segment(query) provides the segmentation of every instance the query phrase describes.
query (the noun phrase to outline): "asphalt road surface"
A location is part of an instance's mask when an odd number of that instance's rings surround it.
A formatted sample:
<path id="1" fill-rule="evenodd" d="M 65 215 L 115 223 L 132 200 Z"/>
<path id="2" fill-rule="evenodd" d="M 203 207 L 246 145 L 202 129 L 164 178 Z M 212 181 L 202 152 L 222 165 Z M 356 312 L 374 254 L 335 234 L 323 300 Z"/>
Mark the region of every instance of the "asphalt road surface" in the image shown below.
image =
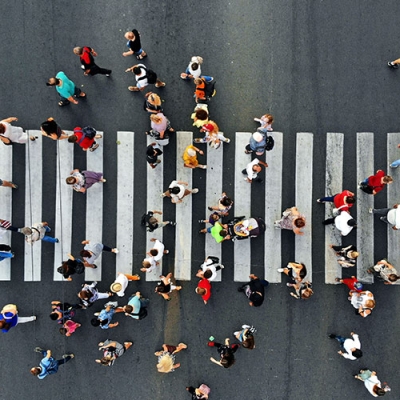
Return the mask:
<path id="1" fill-rule="evenodd" d="M 325 192 L 325 147 L 327 131 L 345 133 L 343 186 L 356 191 L 356 132 L 374 132 L 374 168 L 386 168 L 386 133 L 399 131 L 398 103 L 400 71 L 390 70 L 385 63 L 399 57 L 398 40 L 399 3 L 392 0 L 381 2 L 355 0 L 351 2 L 294 0 L 290 1 L 168 2 L 40 1 L 22 1 L 0 3 L 1 62 L 1 118 L 16 116 L 24 129 L 37 129 L 46 118 L 53 116 L 65 130 L 80 125 L 92 125 L 104 132 L 104 170 L 108 180 L 104 197 L 103 218 L 103 242 L 114 243 L 116 233 L 117 131 L 135 131 L 135 172 L 146 168 L 144 153 L 149 116 L 142 110 L 143 94 L 129 92 L 126 87 L 134 83 L 132 75 L 123 72 L 138 60 L 122 56 L 125 46 L 124 32 L 131 28 L 139 29 L 148 57 L 145 61 L 168 85 L 156 91 L 163 97 L 165 113 L 176 130 L 194 131 L 191 121 L 193 84 L 179 78 L 193 54 L 204 57 L 203 71 L 217 80 L 217 95 L 210 103 L 211 114 L 225 134 L 233 138 L 235 132 L 252 132 L 256 127 L 252 119 L 268 112 L 275 116 L 274 130 L 284 133 L 283 205 L 294 205 L 296 132 L 314 133 L 313 199 Z M 129 321 L 118 315 L 119 327 L 105 332 L 90 325 L 92 313 L 101 309 L 101 302 L 76 316 L 82 326 L 70 339 L 59 335 L 56 324 L 48 318 L 51 301 L 57 299 L 73 302 L 82 282 L 77 278 L 72 282 L 52 282 L 53 250 L 43 251 L 42 279 L 38 282 L 24 282 L 23 263 L 14 259 L 11 280 L 0 283 L 0 304 L 17 303 L 22 316 L 37 314 L 37 322 L 21 325 L 1 336 L 1 400 L 86 398 L 90 400 L 115 398 L 140 400 L 189 398 L 184 387 L 205 382 L 211 387 L 210 399 L 293 400 L 318 399 L 365 399 L 370 396 L 362 383 L 352 377 L 361 367 L 376 370 L 380 379 L 388 382 L 393 391 L 386 395 L 399 399 L 400 385 L 397 378 L 399 321 L 395 318 L 400 290 L 377 283 L 372 288 L 378 303 L 374 313 L 366 320 L 354 315 L 344 287 L 324 284 L 324 243 L 323 208 L 314 207 L 313 212 L 313 280 L 315 295 L 307 303 L 290 298 L 285 283 L 270 285 L 262 308 L 250 308 L 233 279 L 233 244 L 223 245 L 223 281 L 214 284 L 212 299 L 206 307 L 194 292 L 198 278 L 183 283 L 183 290 L 168 303 L 154 294 L 154 283 L 143 281 L 130 283 L 132 292 L 139 290 L 151 300 L 148 317 L 142 321 Z M 205 345 L 210 334 L 222 341 L 246 322 L 256 326 L 256 350 L 239 349 L 234 366 L 226 371 L 208 361 L 217 352 Z M 41 213 L 54 224 L 56 158 L 55 143 L 44 138 L 43 175 L 36 178 L 46 194 Z M 61 69 L 88 94 L 87 100 L 60 109 L 55 89 L 46 87 L 45 82 Z M 52 349 L 57 358 L 67 351 L 75 352 L 76 358 L 42 382 L 28 372 L 41 358 L 32 350 L 35 346 Z M 12 221 L 15 226 L 24 226 L 25 147 L 16 145 L 13 149 L 13 176 L 21 187 L 13 194 Z M 135 345 L 109 369 L 96 364 L 97 343 L 108 338 L 121 341 L 132 340 Z M 182 366 L 172 374 L 157 373 L 155 352 L 163 343 L 176 344 L 183 340 L 189 348 L 176 357 Z M 97 65 L 114 70 L 111 77 L 83 77 L 78 57 L 73 54 L 72 47 L 88 45 L 98 51 Z M 337 344 L 326 337 L 329 332 L 347 335 L 352 331 L 359 333 L 365 357 L 356 362 L 339 357 Z M 139 221 L 146 208 L 146 197 L 140 194 L 134 199 L 135 273 L 146 250 L 146 239 Z M 77 254 L 85 227 L 85 202 L 82 196 L 74 203 L 72 251 Z M 224 183 L 228 192 L 233 186 L 236 167 L 234 141 L 224 148 Z M 264 276 L 264 252 L 274 252 L 274 245 L 264 249 L 257 240 L 252 243 L 252 272 Z M 386 227 L 378 221 L 375 228 L 375 259 L 386 257 Z M 165 156 L 165 182 L 174 179 L 176 153 L 174 137 Z M 282 235 L 282 265 L 294 259 L 294 237 L 287 232 Z M 108 255 L 99 287 L 105 290 L 115 277 L 115 258 Z M 198 267 L 204 241 L 193 227 L 192 272 Z M 252 193 L 252 210 L 262 213 L 264 206 L 264 190 Z M 194 218 L 203 218 L 204 196 L 193 201 Z M 16 255 L 24 253 L 23 237 L 14 236 L 12 243 Z M 135 193 L 146 193 L 147 181 L 135 175 Z M 87 157 L 75 148 L 76 167 L 84 169 Z M 193 178 L 202 193 L 206 187 L 197 170 Z M 387 206 L 384 194 L 375 199 L 376 208 Z M 165 203 L 165 214 L 175 215 L 174 206 Z M 162 272 L 173 271 L 173 261 L 166 261 Z M 174 247 L 174 236 L 164 238 L 168 245 Z"/>

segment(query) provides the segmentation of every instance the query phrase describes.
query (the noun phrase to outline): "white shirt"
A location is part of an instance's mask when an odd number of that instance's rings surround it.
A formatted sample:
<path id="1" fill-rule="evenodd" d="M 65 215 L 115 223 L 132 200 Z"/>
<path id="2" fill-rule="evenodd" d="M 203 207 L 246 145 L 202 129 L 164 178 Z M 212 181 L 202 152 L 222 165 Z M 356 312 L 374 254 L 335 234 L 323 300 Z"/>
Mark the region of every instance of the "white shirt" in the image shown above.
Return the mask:
<path id="1" fill-rule="evenodd" d="M 356 360 L 357 358 L 352 355 L 352 353 L 351 349 L 354 348 L 359 349 L 361 348 L 361 344 L 359 340 L 359 336 L 357 334 L 353 334 L 355 335 L 352 335 L 352 339 L 349 338 L 345 340 L 343 344 L 343 348 L 345 349 L 346 353 L 343 353 L 343 357 L 352 360 Z"/>
<path id="2" fill-rule="evenodd" d="M 135 73 L 135 78 L 137 83 L 137 87 L 140 88 L 144 87 L 148 85 L 148 81 L 147 77 L 142 79 L 139 79 L 145 76 L 146 76 L 147 70 L 146 66 L 143 64 L 139 64 L 136 66 L 141 67 L 141 73 L 140 75 L 136 75 Z"/>
<path id="3" fill-rule="evenodd" d="M 8 138 L 13 142 L 23 144 L 27 142 L 28 136 L 26 132 L 24 132 L 22 128 L 13 126 L 9 123 L 3 120 L 0 123 L 4 125 L 6 129 L 5 130 L 4 134 L 1 135 Z"/>
<path id="4" fill-rule="evenodd" d="M 258 158 L 256 158 L 246 166 L 246 171 L 248 178 L 248 179 L 252 180 L 256 178 L 257 178 L 258 173 L 252 170 L 253 166 L 259 163 L 259 162 Z"/>
<path id="5" fill-rule="evenodd" d="M 36 223 L 31 227 L 32 233 L 30 236 L 26 236 L 26 242 L 32 244 L 37 241 L 41 239 L 45 236 L 46 231 L 42 223 Z"/>
<path id="6" fill-rule="evenodd" d="M 400 205 L 398 208 L 394 208 L 389 211 L 387 215 L 387 219 L 390 224 L 395 226 L 396 229 L 400 229 Z"/>
<path id="7" fill-rule="evenodd" d="M 339 216 L 338 215 L 335 219 L 335 224 L 336 228 L 340 231 L 343 236 L 347 236 L 351 231 L 354 228 L 346 223 L 351 219 L 352 219 L 351 215 L 347 212 L 346 211 L 342 211 Z"/>
<path id="8" fill-rule="evenodd" d="M 154 257 L 150 256 L 144 259 L 145 262 L 149 262 L 150 263 L 150 267 L 146 269 L 146 272 L 151 272 L 157 265 L 155 260 Z"/>
<path id="9" fill-rule="evenodd" d="M 154 249 L 158 250 L 158 254 L 155 256 L 153 256 L 153 259 L 156 261 L 160 261 L 163 256 L 165 247 L 163 243 L 162 243 L 157 239 L 154 243 L 153 249 Z"/>
<path id="10" fill-rule="evenodd" d="M 185 187 L 177 182 L 175 179 L 174 181 L 172 181 L 169 187 L 169 188 L 178 187 L 180 190 L 178 194 L 174 194 L 172 193 L 170 194 L 171 198 L 171 199 L 178 200 L 182 199 L 184 195 L 185 189 Z"/>
<path id="11" fill-rule="evenodd" d="M 201 69 L 199 61 L 197 57 L 195 56 L 193 57 L 192 57 L 191 61 L 188 66 L 189 74 L 191 74 L 195 80 L 196 77 L 197 78 L 199 78 L 201 75 Z M 198 68 L 197 70 L 193 70 L 192 67 L 193 62 L 198 64 Z"/>
<path id="12" fill-rule="evenodd" d="M 374 385 L 375 386 L 377 383 L 379 387 L 381 387 L 381 383 L 379 379 L 378 379 L 376 375 L 371 375 L 370 378 L 366 379 L 364 382 L 365 386 L 370 393 L 375 397 L 379 397 L 373 392 Z"/>
<path id="13" fill-rule="evenodd" d="M 213 262 L 211 259 L 207 259 L 201 266 L 202 271 L 205 272 L 206 270 L 210 270 L 212 272 L 212 276 L 209 278 L 208 279 L 209 281 L 213 281 L 217 276 L 216 266 L 220 264 L 213 264 Z"/>
<path id="14" fill-rule="evenodd" d="M 120 283 L 122 287 L 120 291 L 115 293 L 120 297 L 123 297 L 125 294 L 125 289 L 127 288 L 128 284 L 128 278 L 123 274 L 121 273 L 120 272 L 114 282 L 115 283 Z"/>

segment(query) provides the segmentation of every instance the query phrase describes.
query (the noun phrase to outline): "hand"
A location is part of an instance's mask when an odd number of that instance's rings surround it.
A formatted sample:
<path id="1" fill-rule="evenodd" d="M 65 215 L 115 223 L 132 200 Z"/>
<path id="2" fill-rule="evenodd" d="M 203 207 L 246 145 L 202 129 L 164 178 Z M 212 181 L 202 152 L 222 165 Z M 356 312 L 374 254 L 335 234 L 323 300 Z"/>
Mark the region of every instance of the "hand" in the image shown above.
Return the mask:
<path id="1" fill-rule="evenodd" d="M 76 100 L 72 100 L 72 103 L 76 105 L 77 103 L 78 105 L 78 101 Z"/>
<path id="2" fill-rule="evenodd" d="M 339 356 L 340 355 L 343 355 L 343 352 L 342 351 L 338 351 Z"/>
<path id="3" fill-rule="evenodd" d="M 203 155 L 205 153 L 201 150 L 199 150 L 199 154 Z"/>
<path id="4" fill-rule="evenodd" d="M 141 296 L 141 293 L 138 291 L 134 294 L 139 297 Z"/>

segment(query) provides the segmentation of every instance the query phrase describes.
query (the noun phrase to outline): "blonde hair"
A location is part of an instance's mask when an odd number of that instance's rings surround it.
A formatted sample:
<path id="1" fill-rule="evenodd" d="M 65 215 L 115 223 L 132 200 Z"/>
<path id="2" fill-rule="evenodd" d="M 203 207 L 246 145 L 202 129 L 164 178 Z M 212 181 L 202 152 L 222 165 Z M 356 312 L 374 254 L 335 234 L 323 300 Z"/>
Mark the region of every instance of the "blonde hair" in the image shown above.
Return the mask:
<path id="1" fill-rule="evenodd" d="M 161 104 L 161 99 L 157 94 L 153 93 L 151 94 L 150 94 L 148 98 L 149 102 L 150 102 L 155 105 L 158 106 L 162 105 Z"/>
<path id="2" fill-rule="evenodd" d="M 359 252 L 355 251 L 351 251 L 349 254 L 350 257 L 354 259 L 355 259 L 359 256 Z"/>
<path id="3" fill-rule="evenodd" d="M 160 117 L 160 116 L 156 114 L 152 114 L 151 116 L 150 114 L 150 120 L 155 123 L 158 124 L 160 124 L 162 121 L 162 117 Z"/>
<path id="4" fill-rule="evenodd" d="M 168 373 L 172 371 L 173 369 L 174 361 L 170 354 L 169 353 L 167 354 L 162 354 L 164 355 L 160 356 L 159 361 L 157 365 L 157 368 L 158 372 L 164 373 Z"/>

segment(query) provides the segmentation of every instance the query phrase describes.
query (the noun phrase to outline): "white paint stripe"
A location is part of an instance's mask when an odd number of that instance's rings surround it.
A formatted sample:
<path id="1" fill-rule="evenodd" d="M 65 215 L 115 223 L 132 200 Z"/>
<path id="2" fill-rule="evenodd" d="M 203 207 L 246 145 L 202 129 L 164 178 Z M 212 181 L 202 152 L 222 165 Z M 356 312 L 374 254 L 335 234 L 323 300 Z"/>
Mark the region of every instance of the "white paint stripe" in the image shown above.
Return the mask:
<path id="1" fill-rule="evenodd" d="M 400 232 L 396 231 L 389 227 L 388 230 L 388 259 L 399 272 L 400 270 L 400 261 L 399 242 L 400 238 L 399 236 Z M 395 204 L 399 203 L 400 199 L 400 172 L 399 168 L 394 169 L 388 167 L 387 174 L 392 176 L 394 181 L 393 183 L 387 186 L 388 193 L 387 194 L 387 201 L 388 207 L 392 207 Z M 400 159 L 400 150 L 396 147 L 400 142 L 400 133 L 389 133 L 387 140 L 387 150 L 388 160 L 387 164 L 388 166 L 394 161 Z M 400 285 L 400 280 L 395 283 Z"/>
<path id="2" fill-rule="evenodd" d="M 160 195 L 164 190 L 163 176 L 164 168 L 164 154 L 158 157 L 162 162 L 153 170 L 147 162 L 147 208 L 144 212 L 157 210 L 163 212 L 163 199 Z M 163 242 L 163 230 L 166 229 L 175 228 L 168 226 L 163 228 L 159 228 L 152 232 L 146 232 L 146 247 L 150 244 L 150 239 L 155 238 Z M 160 264 L 150 272 L 145 274 L 146 281 L 154 281 L 159 280 L 159 277 L 162 273 L 162 258 L 159 262 Z M 170 218 L 166 218 L 163 213 L 162 215 L 156 214 L 155 217 L 160 221 L 170 220 Z M 152 137 L 148 136 L 147 141 L 148 144 L 155 142 Z M 162 152 L 164 147 L 160 146 Z M 172 235 L 172 230 L 170 231 Z"/>
<path id="3" fill-rule="evenodd" d="M 2 143 L 0 143 L 0 173 L 1 171 L 0 179 L 12 182 L 12 159 L 13 161 L 12 152 L 12 146 L 6 146 Z M 0 203 L 2 206 L 0 218 L 11 221 L 12 215 L 12 192 L 13 188 L 4 187 L 0 187 Z M 11 278 L 11 259 L 4 259 L 0 265 L 0 281 L 9 281 Z M 11 245 L 11 231 L 5 231 L 1 235 L 1 243 Z M 22 182 L 17 181 L 16 184 L 22 187 Z M 21 255 L 16 254 L 15 257 L 18 259 Z"/>
<path id="4" fill-rule="evenodd" d="M 223 177 L 223 147 L 226 143 L 222 142 L 219 149 L 214 149 L 206 144 L 197 144 L 198 147 L 204 150 L 207 148 L 207 166 L 208 164 L 206 180 L 206 204 L 204 216 L 201 216 L 201 219 L 207 218 L 212 213 L 208 210 L 207 206 L 214 206 L 218 204 L 218 200 L 223 190 L 222 175 Z M 222 254 L 221 244 L 217 244 L 211 235 L 207 233 L 205 240 L 205 255 L 204 259 L 208 256 L 214 256 L 219 258 L 222 264 L 221 258 Z M 214 281 L 221 281 L 221 270 L 217 272 L 217 276 Z M 205 227 L 210 227 L 210 224 L 199 224 L 199 230 Z M 228 197 L 234 194 L 227 193 Z M 228 218 L 232 217 L 232 211 Z"/>
<path id="5" fill-rule="evenodd" d="M 366 272 L 366 270 L 374 265 L 374 218 L 379 219 L 368 212 L 373 206 L 373 196 L 366 194 L 359 189 L 357 192 L 357 227 L 356 231 L 357 235 L 357 248 L 359 255 L 357 262 L 357 276 L 360 281 L 368 283 L 373 283 L 373 275 Z M 357 133 L 357 178 L 356 187 L 358 186 L 358 182 L 374 174 L 374 141 L 373 133 L 369 132 L 363 133 Z"/>
<path id="6" fill-rule="evenodd" d="M 76 191 L 75 195 L 86 196 L 86 239 L 93 243 L 95 242 L 102 243 L 103 203 L 103 183 L 97 183 L 85 192 L 87 194 L 77 193 Z M 86 171 L 103 172 L 103 139 L 96 139 L 96 142 L 101 145 L 93 152 L 87 151 L 87 164 Z M 85 268 L 85 281 L 100 281 L 102 274 L 102 255 L 94 262 L 98 267 L 97 269 Z M 106 245 L 110 247 L 114 247 L 114 243 L 103 243 Z M 103 132 L 97 132 L 97 134 L 103 134 Z M 107 180 L 107 175 L 103 177 Z"/>
<path id="7" fill-rule="evenodd" d="M 295 261 L 303 263 L 307 266 L 307 275 L 304 280 L 312 281 L 312 202 L 313 148 L 313 134 L 301 132 L 297 133 L 296 144 L 296 174 L 295 205 L 306 218 L 306 225 L 303 229 L 305 235 L 296 235 L 295 242 Z"/>
<path id="8" fill-rule="evenodd" d="M 343 151 L 344 135 L 341 133 L 327 133 L 326 162 L 326 192 L 325 196 L 331 196 L 342 191 L 343 171 Z M 325 226 L 325 283 L 330 284 L 335 284 L 335 277 L 342 277 L 342 269 L 338 263 L 337 258 L 334 251 L 328 247 L 330 244 L 341 245 L 342 239 L 340 233 L 334 224 Z M 332 218 L 332 211 L 334 207 L 333 203 L 326 202 L 325 205 L 325 218 Z"/>
<path id="9" fill-rule="evenodd" d="M 235 190 L 234 199 L 235 217 L 244 216 L 248 219 L 251 215 L 251 191 L 253 185 L 261 185 L 257 182 L 249 183 L 245 180 L 247 175 L 242 174 L 242 170 L 246 168 L 247 164 L 251 162 L 251 156 L 244 153 L 245 147 L 249 142 L 251 133 L 245 132 L 236 132 L 235 149 Z M 236 240 L 234 243 L 234 281 L 241 282 L 248 281 L 251 270 L 250 238 L 246 240 Z"/>
<path id="10" fill-rule="evenodd" d="M 62 261 L 68 259 L 67 254 L 71 252 L 72 234 L 72 221 L 73 199 L 73 191 L 72 187 L 66 184 L 65 180 L 74 167 L 73 165 L 74 145 L 65 140 L 61 140 L 56 143 L 58 151 L 57 162 L 56 185 L 56 202 L 55 235 L 61 242 L 55 245 L 54 262 L 54 280 L 59 281 L 64 280 L 63 276 L 57 272 L 57 268 L 62 265 Z M 70 136 L 74 132 L 65 132 Z"/>
<path id="11" fill-rule="evenodd" d="M 134 201 L 134 138 L 135 136 L 133 132 L 117 132 L 117 188 L 116 245 L 119 250 L 116 260 L 116 273 L 120 272 L 127 274 L 136 273 L 140 271 L 133 271 L 133 267 L 132 263 L 133 257 L 133 247 Z"/>
<path id="12" fill-rule="evenodd" d="M 265 279 L 272 283 L 277 283 L 281 282 L 281 273 L 277 272 L 277 268 L 281 268 L 281 230 L 274 228 L 273 222 L 280 219 L 282 211 L 282 181 L 283 159 L 283 134 L 280 132 L 271 132 L 275 142 L 273 150 L 266 153 L 266 161 L 268 164 L 265 174 L 265 218 L 266 228 L 264 240 L 264 267 Z"/>
<path id="13" fill-rule="evenodd" d="M 192 195 L 189 195 L 184 198 L 182 203 L 176 204 L 176 224 L 175 263 L 175 273 L 174 275 L 177 280 L 191 280 L 191 271 L 192 223 Z M 187 132 L 181 131 L 177 133 L 177 155 L 176 180 L 187 182 L 188 184 L 187 188 L 192 190 L 192 169 L 184 167 L 182 156 L 186 147 L 193 143 L 193 136 L 192 132 Z M 197 155 L 201 164 L 204 160 L 204 156 Z M 170 201 L 168 197 L 163 201 Z"/>
<path id="14" fill-rule="evenodd" d="M 26 174 L 25 197 L 25 226 L 30 227 L 34 224 L 42 222 L 42 192 L 48 189 L 42 186 L 44 181 L 42 180 L 43 174 L 42 141 L 40 131 L 28 131 L 28 135 L 38 136 L 40 138 L 33 142 L 28 140 L 26 144 Z M 25 281 L 41 281 L 41 253 L 42 241 L 40 240 L 31 245 L 25 242 L 24 277 Z M 45 246 L 53 246 L 49 243 L 46 243 Z"/>

